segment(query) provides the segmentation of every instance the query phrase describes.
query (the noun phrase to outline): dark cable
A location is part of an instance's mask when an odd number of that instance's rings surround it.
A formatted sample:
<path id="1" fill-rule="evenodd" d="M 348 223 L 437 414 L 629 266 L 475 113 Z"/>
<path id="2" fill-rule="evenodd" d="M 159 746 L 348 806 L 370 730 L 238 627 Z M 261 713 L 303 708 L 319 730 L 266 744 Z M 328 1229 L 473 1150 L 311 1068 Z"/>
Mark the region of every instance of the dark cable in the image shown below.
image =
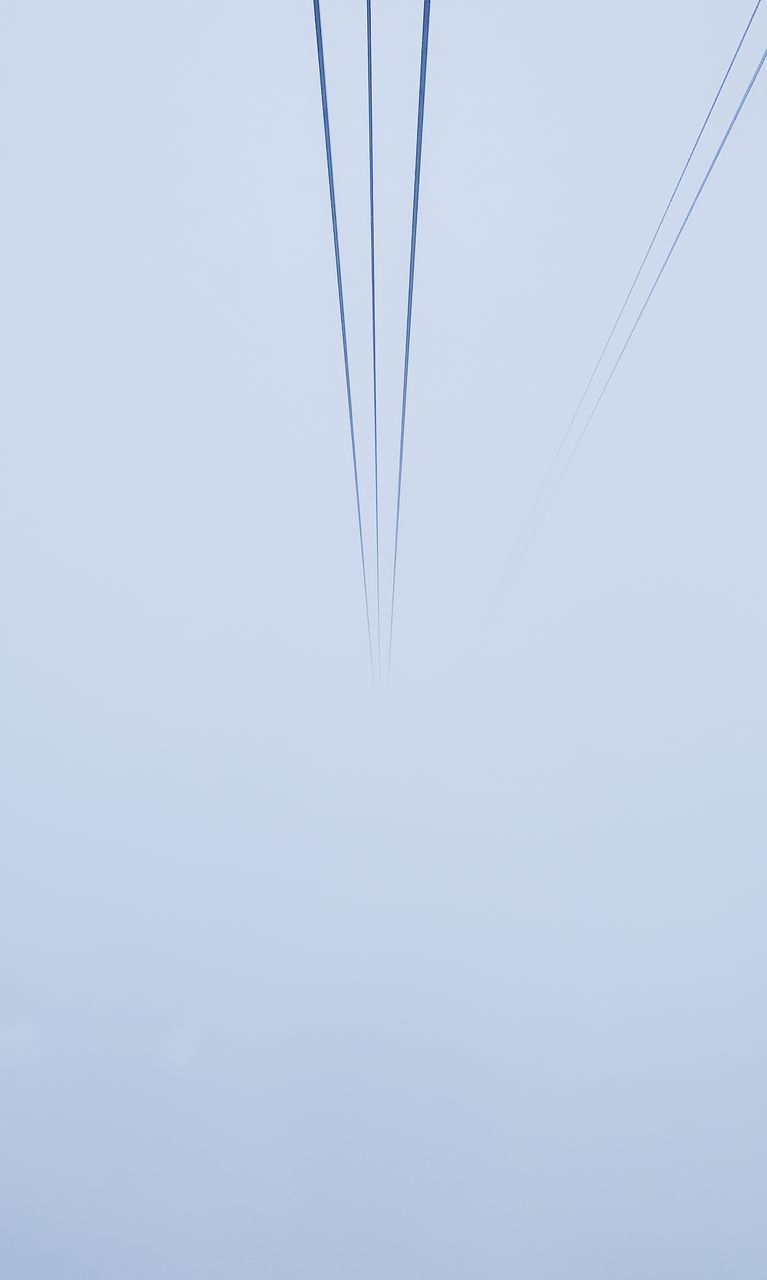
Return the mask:
<path id="1" fill-rule="evenodd" d="M 424 0 L 417 132 L 409 277 L 401 417 L 394 549 L 388 652 L 388 667 L 390 671 L 391 662 L 398 553 L 404 447 L 408 384 L 415 266 L 420 187 L 422 147 L 423 134 L 430 13 L 430 0 Z"/>
<path id="2" fill-rule="evenodd" d="M 553 457 L 540 489 L 537 502 L 541 499 L 595 379 L 614 336 L 665 223 L 675 199 L 692 161 L 754 21 L 763 1 L 758 0 L 705 118 L 642 260 L 586 385 Z"/>
<path id="3" fill-rule="evenodd" d="M 346 324 L 333 167 L 320 6 L 320 0 L 314 0 L 314 11 L 327 165 L 341 330 L 354 479 L 358 528 L 361 558 L 371 673 L 374 674 L 372 639 L 359 483 Z"/>
<path id="4" fill-rule="evenodd" d="M 369 165 L 370 236 L 371 278 L 373 404 L 375 516 L 377 661 L 380 674 L 381 658 L 380 562 L 379 479 L 378 407 L 377 402 L 377 350 L 375 238 L 374 171 L 373 107 L 372 26 L 371 0 L 367 0 L 367 48 L 368 104 Z"/>

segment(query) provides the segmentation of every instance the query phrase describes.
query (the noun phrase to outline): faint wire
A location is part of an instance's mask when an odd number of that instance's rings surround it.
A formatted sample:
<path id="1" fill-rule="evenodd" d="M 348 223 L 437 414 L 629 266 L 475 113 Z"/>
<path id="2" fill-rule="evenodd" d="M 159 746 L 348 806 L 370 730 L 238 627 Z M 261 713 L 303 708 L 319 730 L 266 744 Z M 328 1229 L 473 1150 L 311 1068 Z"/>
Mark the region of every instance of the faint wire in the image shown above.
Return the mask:
<path id="1" fill-rule="evenodd" d="M 350 431 L 358 528 L 362 569 L 371 675 L 374 679 L 373 649 L 362 519 L 350 372 L 337 214 L 328 105 L 324 52 L 320 6 L 320 0 L 313 0 L 325 141 L 333 237 L 336 269 L 348 412 Z"/>
<path id="2" fill-rule="evenodd" d="M 605 383 L 589 414 L 570 454 L 560 474 L 554 489 L 556 493 L 569 468 L 581 442 L 611 383 L 613 378 L 654 294 L 678 243 L 682 236 L 723 150 L 767 60 L 766 48 L 722 139 L 681 225 L 658 273 L 647 297 L 624 343 Z"/>
<path id="3" fill-rule="evenodd" d="M 563 450 L 621 321 L 659 236 L 666 222 L 669 213 L 712 116 L 759 10 L 763 0 L 758 0 L 750 17 L 693 145 L 630 287 L 565 431 L 554 454 L 541 486 L 535 506 L 540 502 Z"/>
<path id="4" fill-rule="evenodd" d="M 416 249 L 420 190 L 421 166 L 430 16 L 430 0 L 424 0 L 421 53 L 418 114 L 410 259 L 401 418 L 394 548 L 388 648 L 388 669 L 390 673 L 392 649 L 397 572 L 404 448 L 409 370 Z"/>

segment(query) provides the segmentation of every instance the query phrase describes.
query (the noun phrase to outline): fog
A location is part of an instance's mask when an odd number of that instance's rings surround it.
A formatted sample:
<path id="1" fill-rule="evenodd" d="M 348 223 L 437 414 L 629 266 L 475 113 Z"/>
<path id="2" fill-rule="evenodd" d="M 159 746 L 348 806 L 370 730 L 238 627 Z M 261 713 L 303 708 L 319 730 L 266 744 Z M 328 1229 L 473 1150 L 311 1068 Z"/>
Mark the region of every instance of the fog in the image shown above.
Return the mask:
<path id="1" fill-rule="evenodd" d="M 390 686 L 370 683 L 311 4 L 6 1 L 0 14 L 0 341 L 0 1272 L 10 1280 L 348 1280 L 754 1278 L 767 1272 L 765 1225 L 765 653 L 764 348 L 767 72 L 757 85 L 601 408 L 545 516 L 519 536 L 547 468 L 748 17 L 745 7 L 694 1 L 532 6 L 434 0 L 432 21 L 395 635 Z M 383 587 L 390 585 L 421 15 L 417 0 L 375 2 Z M 323 0 L 323 15 L 368 554 L 373 548 L 365 5 Z M 658 248 L 663 254 L 767 42 L 767 12 L 759 14 Z"/>

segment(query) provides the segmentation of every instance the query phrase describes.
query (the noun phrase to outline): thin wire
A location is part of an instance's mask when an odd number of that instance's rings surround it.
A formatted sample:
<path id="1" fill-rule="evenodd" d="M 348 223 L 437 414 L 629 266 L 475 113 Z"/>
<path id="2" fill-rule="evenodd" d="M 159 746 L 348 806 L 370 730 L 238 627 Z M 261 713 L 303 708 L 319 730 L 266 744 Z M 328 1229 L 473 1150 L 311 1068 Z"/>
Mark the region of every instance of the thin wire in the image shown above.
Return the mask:
<path id="1" fill-rule="evenodd" d="M 767 59 L 766 48 L 757 67 L 718 147 L 714 157 L 701 183 L 640 311 L 597 399 L 588 416 L 555 486 L 555 494 L 569 468 L 583 438 L 607 391 L 629 345 L 646 311 L 678 243 L 681 238 L 725 146 Z"/>
<path id="2" fill-rule="evenodd" d="M 750 17 L 689 154 L 638 269 L 586 385 L 553 457 L 540 489 L 536 503 L 540 501 L 596 377 L 615 334 L 638 284 L 651 253 L 666 222 L 669 213 L 712 116 L 763 1 L 758 0 Z"/>
<path id="3" fill-rule="evenodd" d="M 368 99 L 369 169 L 370 232 L 371 284 L 373 409 L 375 514 L 376 590 L 376 612 L 377 658 L 379 674 L 381 663 L 380 557 L 379 482 L 379 458 L 377 380 L 377 347 L 375 241 L 374 166 L 372 34 L 372 10 L 371 0 L 367 0 L 367 51 Z"/>
<path id="4" fill-rule="evenodd" d="M 391 663 L 397 571 L 404 447 L 410 354 L 413 300 L 422 152 L 430 14 L 430 0 L 424 0 L 416 152 L 407 313 L 398 472 L 394 551 L 388 649 L 388 668 L 390 672 Z"/>
<path id="5" fill-rule="evenodd" d="M 314 0 L 314 11 L 323 117 L 328 177 L 338 294 L 346 388 L 355 489 L 357 517 L 362 569 L 371 675 L 374 679 L 373 651 L 366 565 L 361 508 L 355 432 L 346 324 L 333 165 L 330 130 L 324 52 L 320 7 L 320 0 Z"/>

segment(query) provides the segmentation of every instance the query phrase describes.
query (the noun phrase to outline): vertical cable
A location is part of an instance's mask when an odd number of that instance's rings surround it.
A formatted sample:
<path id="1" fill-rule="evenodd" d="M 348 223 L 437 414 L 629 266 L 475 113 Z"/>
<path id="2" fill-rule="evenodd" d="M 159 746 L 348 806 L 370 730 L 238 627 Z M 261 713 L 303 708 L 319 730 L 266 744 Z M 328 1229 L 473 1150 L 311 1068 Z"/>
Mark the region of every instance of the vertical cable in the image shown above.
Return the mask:
<path id="1" fill-rule="evenodd" d="M 314 0 L 314 11 L 323 117 L 332 226 L 345 376 L 358 525 L 371 673 L 374 677 L 373 654 L 367 576 L 361 508 L 355 432 L 342 276 L 331 142 L 320 6 L 320 0 Z"/>
<path id="2" fill-rule="evenodd" d="M 430 14 L 430 0 L 424 0 L 417 132 L 411 241 L 407 313 L 399 454 L 394 548 L 388 650 L 388 668 L 390 672 L 391 666 L 399 538 L 402 481 L 409 370 L 415 266 L 420 189 L 422 149 Z"/>
<path id="3" fill-rule="evenodd" d="M 375 539 L 376 569 L 376 617 L 377 659 L 379 674 L 381 663 L 380 556 L 379 483 L 379 453 L 377 387 L 377 328 L 375 244 L 374 161 L 373 113 L 372 20 L 372 0 L 367 0 L 367 57 L 368 93 L 369 176 L 371 287 L 372 331 L 373 424 L 374 436 Z"/>

